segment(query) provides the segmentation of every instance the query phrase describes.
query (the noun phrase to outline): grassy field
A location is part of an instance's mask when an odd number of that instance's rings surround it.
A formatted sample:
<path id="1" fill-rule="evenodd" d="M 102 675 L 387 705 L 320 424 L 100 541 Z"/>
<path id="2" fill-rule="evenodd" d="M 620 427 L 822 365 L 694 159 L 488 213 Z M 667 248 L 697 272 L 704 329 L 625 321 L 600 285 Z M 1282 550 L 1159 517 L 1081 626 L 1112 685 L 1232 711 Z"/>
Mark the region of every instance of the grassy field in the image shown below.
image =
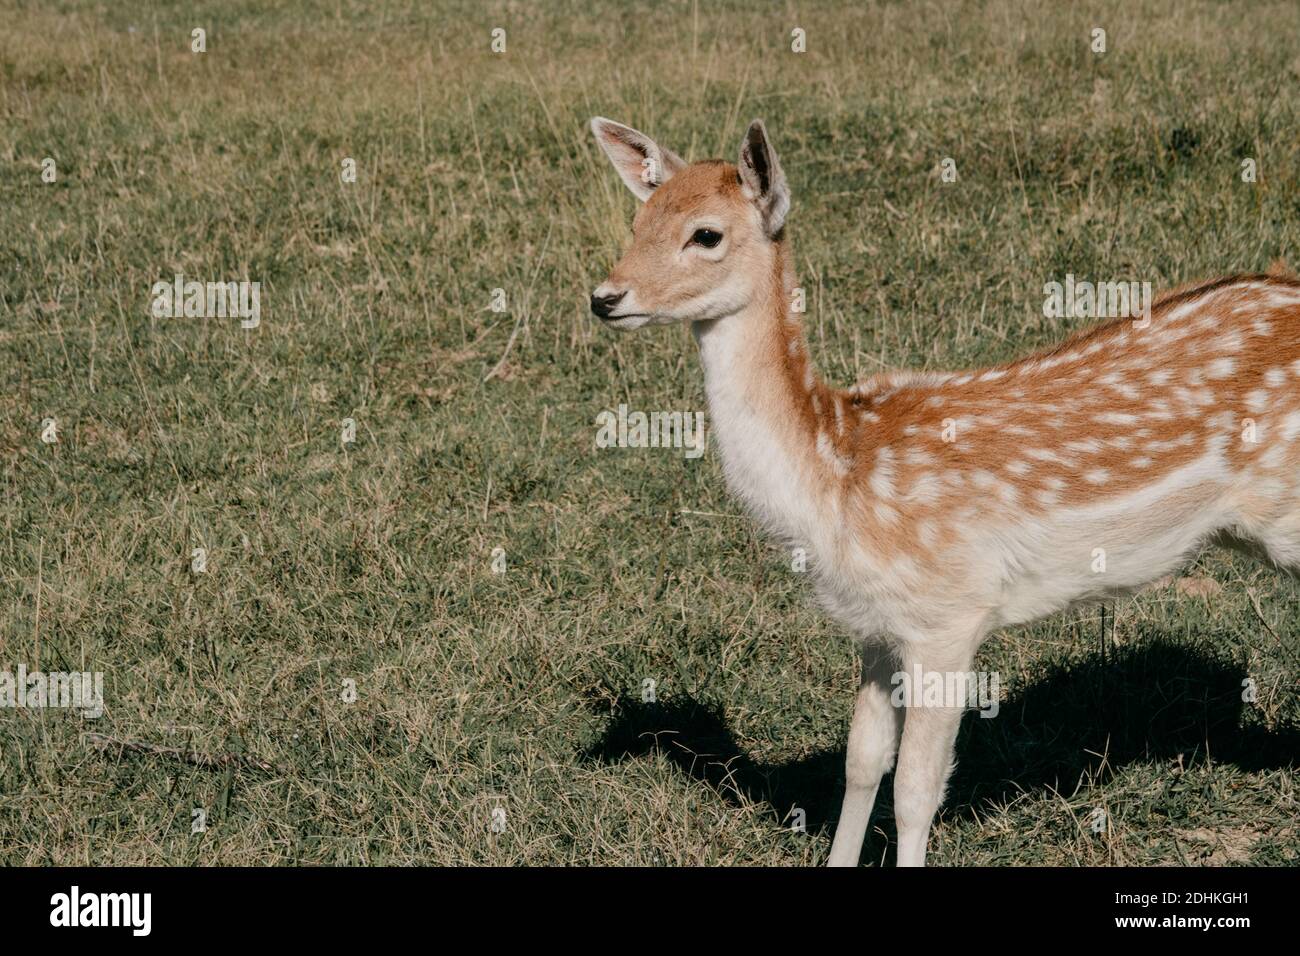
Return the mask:
<path id="1" fill-rule="evenodd" d="M 0 0 L 0 669 L 103 671 L 106 712 L 96 721 L 62 710 L 0 709 L 0 862 L 10 864 L 813 864 L 825 860 L 837 813 L 856 666 L 848 639 L 812 607 L 809 584 L 728 499 L 716 455 L 594 447 L 596 415 L 608 408 L 703 410 L 701 370 L 685 328 L 616 338 L 589 318 L 585 300 L 619 252 L 635 204 L 591 141 L 585 120 L 598 113 L 643 129 L 689 158 L 735 157 L 747 121 L 764 117 L 795 192 L 790 224 L 813 352 L 824 377 L 841 384 L 891 366 L 940 368 L 992 363 L 1055 340 L 1080 322 L 1043 318 L 1042 284 L 1067 274 L 1173 283 L 1300 259 L 1300 5 L 1208 2 L 817 4 L 294 0 L 219 4 Z M 1239 559 L 1209 552 L 1181 584 L 994 636 L 978 665 L 1000 673 L 1006 697 L 997 720 L 966 717 L 948 801 L 929 841 L 933 864 L 1294 864 L 1300 847 L 1295 770 L 1300 734 L 1300 585 Z M 261 320 L 153 317 L 150 287 L 179 273 L 204 281 L 260 281 Z M 887 780 L 862 860 L 890 863 L 894 832 Z M 1092 28 L 1107 30 L 1107 52 L 1091 52 Z M 806 30 L 807 53 L 790 51 L 793 28 Z M 941 159 L 955 160 L 958 182 L 940 180 Z M 1241 181 L 1244 158 L 1257 160 L 1257 182 Z"/>

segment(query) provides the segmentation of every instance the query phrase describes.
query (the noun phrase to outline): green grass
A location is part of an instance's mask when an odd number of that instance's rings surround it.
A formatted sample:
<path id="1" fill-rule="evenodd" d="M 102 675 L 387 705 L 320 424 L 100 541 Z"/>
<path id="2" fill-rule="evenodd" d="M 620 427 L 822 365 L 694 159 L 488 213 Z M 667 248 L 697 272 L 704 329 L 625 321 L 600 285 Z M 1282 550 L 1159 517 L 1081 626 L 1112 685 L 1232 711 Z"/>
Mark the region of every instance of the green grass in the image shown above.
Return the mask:
<path id="1" fill-rule="evenodd" d="M 0 3 L 0 666 L 104 671 L 107 713 L 95 722 L 58 710 L 0 711 L 0 863 L 812 864 L 825 860 L 837 810 L 856 667 L 848 639 L 812 608 L 808 585 L 727 498 L 716 456 L 594 447 L 595 415 L 624 401 L 644 410 L 704 408 L 696 348 L 680 327 L 617 338 L 596 327 L 584 304 L 626 238 L 634 203 L 591 143 L 585 120 L 597 112 L 643 129 L 690 158 L 734 157 L 749 118 L 765 118 L 795 192 L 790 232 L 809 303 L 808 338 L 823 374 L 841 385 L 882 368 L 990 364 L 1062 337 L 1074 324 L 1042 317 L 1042 284 L 1064 274 L 1173 283 L 1300 259 L 1300 8 L 1293 3 L 906 4 L 580 3 L 414 2 Z M 1294 765 L 1300 734 L 1300 585 L 1214 552 L 1190 572 L 1223 584 L 1207 598 L 1161 588 L 1116 605 L 1103 633 L 1096 609 L 998 633 L 979 654 L 1007 690 L 999 719 L 966 718 L 950 798 L 929 842 L 934 864 L 1294 863 L 1300 845 Z M 174 276 L 262 282 L 262 324 L 150 317 L 150 287 Z M 891 860 L 892 819 L 886 791 L 863 860 Z M 219 766 L 98 743 L 88 733 L 229 761 Z M 1089 52 L 1091 27 L 1108 29 L 1108 53 Z M 210 552 L 207 574 L 189 572 L 194 547 Z M 808 53 L 788 51 L 794 26 L 808 31 Z M 190 30 L 207 28 L 207 53 L 190 53 Z M 41 443 L 41 421 L 54 417 L 62 441 Z M 939 181 L 941 158 L 956 159 L 958 183 Z M 358 160 L 358 182 L 340 182 L 342 158 Z M 492 28 L 507 29 L 507 53 L 489 51 Z M 1258 183 L 1239 181 L 1246 156 L 1259 162 Z M 805 810 L 809 832 L 792 832 L 786 814 Z M 345 417 L 357 421 L 356 444 L 339 443 Z M 190 834 L 193 809 L 207 811 L 207 832 Z M 1246 676 L 1260 689 L 1254 705 L 1239 700 Z M 41 182 L 43 158 L 56 159 L 57 182 Z M 490 311 L 493 288 L 506 290 L 507 312 Z M 643 680 L 656 680 L 658 703 L 642 703 Z"/>

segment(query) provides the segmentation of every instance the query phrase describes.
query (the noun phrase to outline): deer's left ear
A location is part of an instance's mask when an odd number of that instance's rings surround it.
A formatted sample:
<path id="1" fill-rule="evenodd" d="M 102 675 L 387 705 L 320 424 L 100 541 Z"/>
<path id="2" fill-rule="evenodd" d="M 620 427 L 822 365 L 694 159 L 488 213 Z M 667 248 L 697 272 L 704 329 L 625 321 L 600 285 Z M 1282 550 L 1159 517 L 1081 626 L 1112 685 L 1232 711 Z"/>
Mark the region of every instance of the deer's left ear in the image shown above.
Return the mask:
<path id="1" fill-rule="evenodd" d="M 628 188 L 643 202 L 647 201 L 655 190 L 686 165 L 685 161 L 672 151 L 660 146 L 642 132 L 601 117 L 591 119 L 591 128 L 600 146 L 607 155 Z"/>
<path id="2" fill-rule="evenodd" d="M 761 120 L 756 119 L 750 125 L 741 148 L 738 167 L 745 194 L 759 208 L 768 237 L 775 237 L 781 230 L 790 206 L 790 195 L 785 176 Z"/>

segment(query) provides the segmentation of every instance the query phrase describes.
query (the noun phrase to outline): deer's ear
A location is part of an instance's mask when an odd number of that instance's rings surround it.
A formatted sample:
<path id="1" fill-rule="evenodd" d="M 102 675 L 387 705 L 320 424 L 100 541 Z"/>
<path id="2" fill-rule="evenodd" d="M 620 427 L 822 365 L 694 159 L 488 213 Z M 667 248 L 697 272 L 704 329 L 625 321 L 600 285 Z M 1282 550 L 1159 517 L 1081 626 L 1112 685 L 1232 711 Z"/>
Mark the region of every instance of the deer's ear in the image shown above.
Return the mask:
<path id="1" fill-rule="evenodd" d="M 768 237 L 775 237 L 781 230 L 790 206 L 790 194 L 784 173 L 769 140 L 763 123 L 756 119 L 751 123 L 741 147 L 738 167 L 745 194 L 759 208 Z"/>
<path id="2" fill-rule="evenodd" d="M 629 189 L 643 202 L 649 199 L 655 190 L 686 165 L 685 161 L 671 151 L 661 147 L 642 133 L 634 129 L 601 117 L 591 119 L 591 128 L 598 142 Z"/>

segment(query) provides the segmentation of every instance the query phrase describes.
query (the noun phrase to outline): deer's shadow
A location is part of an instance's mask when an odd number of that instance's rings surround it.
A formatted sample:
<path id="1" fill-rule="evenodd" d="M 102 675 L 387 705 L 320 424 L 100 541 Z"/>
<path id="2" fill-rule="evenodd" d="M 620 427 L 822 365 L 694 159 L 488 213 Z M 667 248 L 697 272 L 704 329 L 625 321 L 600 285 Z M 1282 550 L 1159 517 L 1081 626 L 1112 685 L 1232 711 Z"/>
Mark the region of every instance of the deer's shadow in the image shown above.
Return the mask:
<path id="1" fill-rule="evenodd" d="M 973 712 L 964 717 L 957 745 L 958 762 L 944 802 L 944 815 L 976 815 L 1026 792 L 1048 788 L 1070 792 L 1084 775 L 1099 779 L 1131 761 L 1181 761 L 1186 768 L 1210 759 L 1251 771 L 1293 767 L 1300 748 L 1300 727 L 1286 726 L 1273 730 L 1243 722 L 1243 682 L 1247 676 L 1242 667 L 1182 646 L 1157 642 L 1067 666 L 1052 666 L 1041 679 L 1004 699 L 995 719 L 983 719 Z M 842 746 L 782 764 L 756 761 L 739 747 L 720 708 L 682 694 L 658 703 L 644 703 L 626 695 L 617 698 L 608 728 L 584 755 L 587 760 L 611 762 L 657 753 L 731 802 L 767 802 L 778 820 L 787 822 L 794 807 L 804 810 L 808 831 L 829 830 L 837 819 L 844 782 L 844 750 Z M 873 816 L 873 830 L 864 849 L 864 859 L 892 856 L 894 839 L 890 776 L 885 777 Z M 851 702 L 852 688 L 842 688 Z"/>

